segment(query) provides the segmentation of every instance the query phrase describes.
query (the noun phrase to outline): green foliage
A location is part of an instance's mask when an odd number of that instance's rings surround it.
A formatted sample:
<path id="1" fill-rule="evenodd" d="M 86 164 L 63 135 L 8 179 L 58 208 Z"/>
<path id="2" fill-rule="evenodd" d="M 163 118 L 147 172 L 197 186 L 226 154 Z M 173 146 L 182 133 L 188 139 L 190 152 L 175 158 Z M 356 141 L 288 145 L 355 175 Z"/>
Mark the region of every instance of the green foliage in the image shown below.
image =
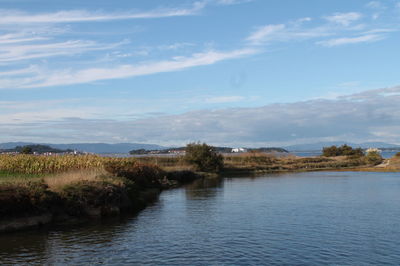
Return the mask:
<path id="1" fill-rule="evenodd" d="M 383 162 L 383 159 L 381 155 L 378 151 L 369 151 L 365 157 L 367 163 L 375 165 L 379 164 Z"/>
<path id="2" fill-rule="evenodd" d="M 134 182 L 138 186 L 144 188 L 158 188 L 161 186 L 160 181 L 167 175 L 162 169 L 155 165 L 139 163 L 140 162 L 118 161 L 109 161 L 104 163 L 104 169 L 111 174 L 115 176 L 122 177 Z"/>
<path id="3" fill-rule="evenodd" d="M 187 145 L 185 150 L 186 152 L 184 159 L 187 163 L 191 164 L 196 166 L 198 170 L 203 171 L 207 171 L 216 172 L 220 171 L 223 167 L 223 157 L 215 151 L 213 147 L 208 145 L 205 143 L 202 144 L 198 143 L 191 143 Z"/>
<path id="4" fill-rule="evenodd" d="M 23 146 L 20 153 L 25 154 L 33 154 L 33 150 L 32 148 L 28 146 L 24 146 L 24 148 Z"/>
<path id="5" fill-rule="evenodd" d="M 121 202 L 123 193 L 121 187 L 111 183 L 103 181 L 104 182 L 92 181 L 81 181 L 67 186 L 61 191 L 60 196 L 64 203 L 65 208 L 68 213 L 72 215 L 84 215 L 88 207 L 100 207 L 105 208 L 109 206 L 119 206 Z"/>
<path id="6" fill-rule="evenodd" d="M 400 152 L 398 152 L 394 155 L 397 157 L 400 157 Z"/>
<path id="7" fill-rule="evenodd" d="M 353 147 L 346 145 L 348 144 L 341 145 L 343 146 L 338 147 L 334 145 L 329 147 L 324 147 L 323 149 L 323 153 L 322 155 L 326 157 L 343 156 L 361 157 L 362 156 L 364 155 L 363 150 L 360 148 L 351 148 Z"/>
<path id="8" fill-rule="evenodd" d="M 0 155 L 0 171 L 11 173 L 32 174 L 48 174 L 79 170 L 89 169 L 93 169 L 102 167 L 104 161 L 115 159 L 113 158 L 109 158 L 92 155 L 82 155 L 76 156 L 72 155 L 54 156 L 38 156 L 26 154 L 20 154 L 18 155 Z"/>
<path id="9" fill-rule="evenodd" d="M 26 182 L 24 183 L 3 183 L 0 187 L 0 217 L 17 217 L 25 215 L 39 214 L 47 212 L 50 208 L 50 206 L 54 206 L 58 202 L 58 198 L 55 193 L 49 191 L 47 185 L 42 182 Z"/>

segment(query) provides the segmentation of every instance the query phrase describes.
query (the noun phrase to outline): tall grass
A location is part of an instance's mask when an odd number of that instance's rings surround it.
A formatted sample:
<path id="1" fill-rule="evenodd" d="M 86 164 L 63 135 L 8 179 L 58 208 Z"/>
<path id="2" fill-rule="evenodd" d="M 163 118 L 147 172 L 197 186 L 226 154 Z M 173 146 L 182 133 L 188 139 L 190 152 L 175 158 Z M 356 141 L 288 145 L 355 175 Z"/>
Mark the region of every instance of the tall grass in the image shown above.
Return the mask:
<path id="1" fill-rule="evenodd" d="M 117 160 L 131 162 L 136 160 L 133 158 L 112 158 L 93 155 L 77 155 L 47 156 L 25 155 L 22 154 L 18 155 L 0 155 L 0 171 L 9 173 L 32 174 L 50 174 L 67 172 L 72 171 L 96 169 L 101 169 L 105 162 Z"/>

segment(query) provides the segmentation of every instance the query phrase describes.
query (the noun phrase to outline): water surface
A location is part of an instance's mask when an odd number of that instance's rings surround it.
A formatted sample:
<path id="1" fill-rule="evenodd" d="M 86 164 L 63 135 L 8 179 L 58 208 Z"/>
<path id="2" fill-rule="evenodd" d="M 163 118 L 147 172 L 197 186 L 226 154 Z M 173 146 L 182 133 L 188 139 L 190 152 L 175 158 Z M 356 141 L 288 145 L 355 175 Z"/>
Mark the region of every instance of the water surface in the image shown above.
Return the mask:
<path id="1" fill-rule="evenodd" d="M 1 264 L 74 265 L 103 264 L 114 265 L 122 264 L 185 265 L 217 265 L 302 264 L 379 265 L 386 264 L 399 265 L 400 258 L 400 173 L 316 172 L 274 175 L 254 178 L 235 178 L 218 181 L 214 180 L 200 181 L 187 187 L 163 192 L 159 201 L 136 216 L 71 227 L 54 227 L 44 230 L 15 233 L 0 236 L 0 260 Z"/>

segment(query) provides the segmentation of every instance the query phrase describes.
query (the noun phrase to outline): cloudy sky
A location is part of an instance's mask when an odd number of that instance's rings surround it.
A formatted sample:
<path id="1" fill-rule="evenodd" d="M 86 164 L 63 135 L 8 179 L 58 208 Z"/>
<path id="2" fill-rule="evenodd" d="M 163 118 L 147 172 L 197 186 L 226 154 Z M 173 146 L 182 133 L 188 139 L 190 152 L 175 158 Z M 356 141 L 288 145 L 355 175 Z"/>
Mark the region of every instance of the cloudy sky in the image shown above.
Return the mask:
<path id="1" fill-rule="evenodd" d="M 185 0 L 114 1 L 102 0 L 91 1 L 69 0 L 0 0 L 0 142 L 25 141 L 54 143 L 99 142 L 115 143 L 122 142 L 151 143 L 165 145 L 181 145 L 191 141 L 202 141 L 217 145 L 250 146 L 273 146 L 336 140 L 353 142 L 382 141 L 400 144 L 400 0 L 371 1 L 353 0 L 322 1 L 318 0 Z"/>

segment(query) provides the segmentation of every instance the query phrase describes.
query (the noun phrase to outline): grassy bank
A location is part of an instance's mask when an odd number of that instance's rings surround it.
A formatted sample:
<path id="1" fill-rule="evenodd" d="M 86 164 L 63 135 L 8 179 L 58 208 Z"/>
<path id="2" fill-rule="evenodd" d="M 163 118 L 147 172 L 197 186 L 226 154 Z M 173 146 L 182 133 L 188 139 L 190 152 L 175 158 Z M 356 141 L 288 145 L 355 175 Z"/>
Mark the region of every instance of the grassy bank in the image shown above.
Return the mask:
<path id="1" fill-rule="evenodd" d="M 199 177 L 195 172 L 184 170 L 166 171 L 153 164 L 143 163 L 133 159 L 106 158 L 95 156 L 57 156 L 51 157 L 27 155 L 19 155 L 7 156 L 1 155 L 0 160 L 0 231 L 11 230 L 38 224 L 30 222 L 36 220 L 40 223 L 114 215 L 121 212 L 137 212 L 156 199 L 162 190 L 182 185 Z M 44 216 L 52 219 L 36 219 Z"/>

